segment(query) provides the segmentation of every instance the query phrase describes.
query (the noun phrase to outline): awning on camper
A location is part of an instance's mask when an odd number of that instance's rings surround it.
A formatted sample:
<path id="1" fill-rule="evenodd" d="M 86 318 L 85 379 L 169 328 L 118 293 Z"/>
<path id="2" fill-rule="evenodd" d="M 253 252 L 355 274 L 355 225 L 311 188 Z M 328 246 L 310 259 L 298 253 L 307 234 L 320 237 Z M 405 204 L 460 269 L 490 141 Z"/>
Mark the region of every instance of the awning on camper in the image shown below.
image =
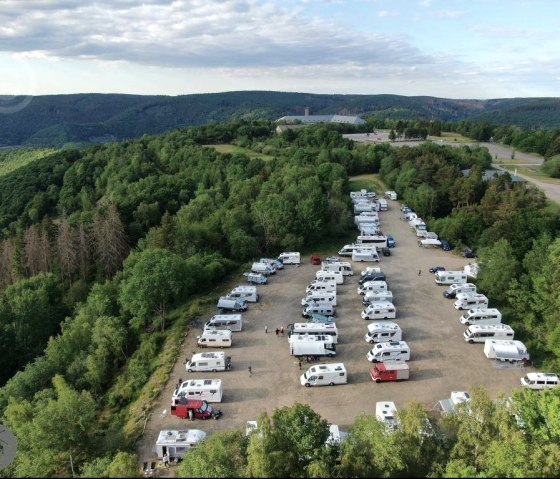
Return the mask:
<path id="1" fill-rule="evenodd" d="M 420 240 L 421 247 L 422 246 L 428 246 L 441 247 L 441 241 L 437 239 L 434 239 L 428 238 L 426 239 Z"/>

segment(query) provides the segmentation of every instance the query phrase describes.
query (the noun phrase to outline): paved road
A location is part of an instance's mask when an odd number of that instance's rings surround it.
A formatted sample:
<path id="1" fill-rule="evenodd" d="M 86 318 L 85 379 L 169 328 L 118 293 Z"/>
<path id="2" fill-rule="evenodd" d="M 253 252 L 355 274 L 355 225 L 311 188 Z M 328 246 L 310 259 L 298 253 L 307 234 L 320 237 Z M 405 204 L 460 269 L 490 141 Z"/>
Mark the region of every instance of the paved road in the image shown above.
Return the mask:
<path id="1" fill-rule="evenodd" d="M 464 143 L 451 141 L 447 141 L 429 137 L 435 144 L 459 147 L 465 145 L 486 147 L 494 159 L 505 160 L 511 160 L 512 149 L 506 146 L 492 143 L 482 142 Z M 523 178 L 543 191 L 548 198 L 556 203 L 560 204 L 560 184 L 546 183 L 520 173 L 516 173 L 519 177 Z M 359 133 L 361 134 L 345 134 L 344 137 L 360 143 L 375 144 L 389 141 L 387 132 L 378 132 L 374 134 Z M 529 154 L 515 150 L 515 158 L 516 162 L 514 166 L 522 166 L 532 168 L 536 168 L 544 162 L 543 158 L 537 155 Z M 417 146 L 423 142 L 417 141 L 399 141 L 390 144 L 397 147 L 404 146 Z M 500 164 L 492 164 L 494 168 L 506 171 L 504 167 L 508 164 L 503 162 Z M 525 163 L 518 163 L 520 159 Z"/>

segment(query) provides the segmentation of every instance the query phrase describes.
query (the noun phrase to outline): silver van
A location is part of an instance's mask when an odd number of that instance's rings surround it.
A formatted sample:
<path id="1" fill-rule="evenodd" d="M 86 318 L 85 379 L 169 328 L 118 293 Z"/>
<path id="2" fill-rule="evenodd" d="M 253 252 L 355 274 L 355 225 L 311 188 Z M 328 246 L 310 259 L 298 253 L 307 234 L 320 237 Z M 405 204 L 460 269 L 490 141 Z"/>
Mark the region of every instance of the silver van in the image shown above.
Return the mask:
<path id="1" fill-rule="evenodd" d="M 244 299 L 238 298 L 233 298 L 226 296 L 224 296 L 219 298 L 217 305 L 217 307 L 223 311 L 228 311 L 226 310 L 238 312 L 246 311 L 248 307 L 247 303 Z"/>
<path id="2" fill-rule="evenodd" d="M 310 318 L 314 314 L 319 314 L 329 316 L 335 316 L 335 308 L 332 304 L 328 304 L 316 303 L 318 304 L 313 304 L 305 307 L 302 312 L 302 317 Z"/>
<path id="3" fill-rule="evenodd" d="M 216 315 L 212 317 L 206 322 L 204 326 L 204 330 L 220 330 L 241 331 L 243 325 L 242 314 L 232 314 L 230 315 Z"/>

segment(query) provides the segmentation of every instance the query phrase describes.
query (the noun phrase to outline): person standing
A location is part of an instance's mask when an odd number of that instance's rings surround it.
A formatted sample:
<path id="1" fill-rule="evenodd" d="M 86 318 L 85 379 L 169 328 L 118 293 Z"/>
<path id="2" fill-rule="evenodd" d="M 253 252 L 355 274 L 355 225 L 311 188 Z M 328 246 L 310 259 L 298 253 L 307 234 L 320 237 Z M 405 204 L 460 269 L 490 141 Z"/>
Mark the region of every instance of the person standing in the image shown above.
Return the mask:
<path id="1" fill-rule="evenodd" d="M 279 330 L 280 332 L 279 328 L 276 328 L 275 332 L 276 334 L 277 337 L 279 334 Z"/>
<path id="2" fill-rule="evenodd" d="M 166 453 L 163 457 L 163 463 L 166 468 L 170 467 L 169 466 L 169 454 L 167 451 Z"/>
<path id="3" fill-rule="evenodd" d="M 249 376 L 252 376 L 252 368 L 253 367 L 249 366 L 248 367 Z"/>
<path id="4" fill-rule="evenodd" d="M 265 325 L 265 332 L 267 335 L 268 331 L 268 327 L 269 326 Z"/>
<path id="5" fill-rule="evenodd" d="M 280 331 L 282 336 L 284 336 L 284 327 L 282 324 Z"/>
<path id="6" fill-rule="evenodd" d="M 422 273 L 421 268 L 418 272 L 418 276 L 421 276 L 421 271 Z"/>

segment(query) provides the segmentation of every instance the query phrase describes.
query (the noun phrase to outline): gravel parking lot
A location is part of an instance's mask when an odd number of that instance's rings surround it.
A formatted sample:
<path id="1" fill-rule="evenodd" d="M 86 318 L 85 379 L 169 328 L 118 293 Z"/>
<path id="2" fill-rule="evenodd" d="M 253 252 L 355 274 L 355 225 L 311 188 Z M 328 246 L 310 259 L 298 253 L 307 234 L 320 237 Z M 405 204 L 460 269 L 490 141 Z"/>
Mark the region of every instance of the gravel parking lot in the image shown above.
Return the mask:
<path id="1" fill-rule="evenodd" d="M 432 410 L 439 399 L 447 398 L 453 390 L 468 390 L 480 385 L 485 386 L 493 397 L 520 387 L 519 378 L 528 370 L 513 366 L 499 367 L 483 355 L 483 344 L 467 344 L 461 335 L 466 328 L 458 320 L 461 312 L 454 309 L 452 301 L 442 296 L 444 288 L 435 284 L 434 277 L 428 270 L 432 265 L 444 265 L 448 270 L 461 269 L 470 261 L 440 249 L 418 247 L 417 238 L 406 222 L 400 219 L 400 203 L 389 200 L 389 210 L 379 213 L 383 232 L 393 234 L 397 243 L 390 257 L 380 256 L 380 263 L 353 263 L 354 276 L 347 276 L 337 292 L 337 325 L 340 332 L 336 358 L 324 362 L 343 362 L 348 372 L 348 385 L 305 388 L 299 384 L 299 376 L 307 367 L 306 362 L 299 371 L 297 359 L 291 356 L 287 336 L 276 336 L 275 328 L 302 321 L 300 301 L 319 267 L 311 265 L 307 257 L 300 266 L 289 265 L 270 278 L 269 284 L 257 287 L 261 298 L 258 303 L 250 303 L 248 311 L 244 315 L 244 331 L 234 333 L 232 349 L 226 350 L 232 359 L 232 371 L 218 373 L 187 373 L 182 361 L 197 350 L 196 337 L 200 330 L 192 330 L 185 340 L 181 357 L 148 423 L 138 451 L 140 461 L 153 457 L 151 452 L 160 429 L 197 428 L 209 433 L 235 428 L 244 430 L 246 420 L 255 420 L 262 411 L 269 412 L 296 402 L 307 403 L 326 420 L 347 431 L 358 413 L 374 414 L 376 401 L 393 400 L 399 409 L 413 398 Z M 363 340 L 369 322 L 360 318 L 362 296 L 356 293 L 360 271 L 367 266 L 381 266 L 394 296 L 398 323 L 403 331 L 403 338 L 411 347 L 410 376 L 409 381 L 375 384 L 369 376 L 370 363 L 366 360 L 366 353 L 371 346 Z M 224 385 L 223 403 L 215 405 L 223 411 L 222 419 L 216 420 L 188 422 L 168 414 L 171 395 L 178 380 L 210 378 L 222 378 Z M 249 365 L 254 373 L 250 376 L 248 370 Z"/>

